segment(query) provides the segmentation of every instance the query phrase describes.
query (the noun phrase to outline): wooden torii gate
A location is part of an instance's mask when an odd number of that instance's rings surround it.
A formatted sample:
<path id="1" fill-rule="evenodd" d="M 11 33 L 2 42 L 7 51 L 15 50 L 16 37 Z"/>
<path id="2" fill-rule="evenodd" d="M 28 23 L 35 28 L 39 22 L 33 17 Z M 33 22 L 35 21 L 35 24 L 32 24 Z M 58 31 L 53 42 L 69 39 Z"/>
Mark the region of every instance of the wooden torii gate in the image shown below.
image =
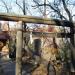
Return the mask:
<path id="1" fill-rule="evenodd" d="M 5 21 L 17 21 L 18 22 L 17 41 L 16 42 L 17 42 L 17 45 L 16 45 L 16 52 L 17 54 L 16 54 L 16 61 L 17 63 L 16 63 L 16 75 L 22 75 L 22 71 L 21 71 L 21 50 L 22 50 L 22 22 L 25 22 L 26 23 L 46 24 L 46 25 L 53 25 L 53 26 L 66 26 L 66 27 L 71 27 L 72 24 L 74 24 L 68 21 L 59 21 L 59 20 L 55 20 L 55 19 L 49 19 L 49 18 L 40 18 L 40 17 L 26 16 L 26 15 L 16 15 L 16 14 L 9 14 L 9 13 L 0 13 L 0 20 L 5 20 Z M 72 32 L 68 34 L 68 33 L 63 33 L 63 38 L 65 36 L 65 34 L 67 34 L 67 36 L 71 38 L 72 43 L 74 44 L 74 33 Z M 61 33 L 57 33 L 62 36 L 62 34 Z M 71 37 L 73 37 L 72 39 Z M 63 25 L 62 24 L 63 23 Z M 73 34 L 71 35 L 71 34 Z M 19 22 L 18 21 L 19 21 Z M 73 30 L 72 30 L 73 31 Z"/>

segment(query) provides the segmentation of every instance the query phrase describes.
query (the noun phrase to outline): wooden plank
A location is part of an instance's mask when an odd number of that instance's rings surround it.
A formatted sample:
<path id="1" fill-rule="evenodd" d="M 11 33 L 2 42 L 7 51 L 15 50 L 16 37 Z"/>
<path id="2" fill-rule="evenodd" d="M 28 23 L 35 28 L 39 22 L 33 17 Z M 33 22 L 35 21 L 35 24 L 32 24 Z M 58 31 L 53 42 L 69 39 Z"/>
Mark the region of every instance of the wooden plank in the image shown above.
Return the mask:
<path id="1" fill-rule="evenodd" d="M 58 26 L 70 26 L 72 23 L 68 21 L 62 21 L 54 19 L 46 18 L 36 17 L 23 15 L 12 14 L 6 13 L 0 13 L 0 20 L 13 21 L 22 21 L 28 23 L 32 23 L 41 24 L 52 25 L 56 26 L 54 25 Z M 62 25 L 62 24 L 63 24 L 64 25 Z"/>
<path id="2" fill-rule="evenodd" d="M 68 38 L 72 37 L 71 36 L 70 37 L 71 33 L 60 33 L 48 32 L 32 32 L 32 37 L 33 36 L 34 37 L 47 37 L 54 38 L 52 37 L 61 38 L 65 38 L 65 36 Z M 31 32 L 25 32 L 29 34 L 31 33 Z"/>
<path id="3" fill-rule="evenodd" d="M 61 33 L 55 34 L 57 33 L 53 33 L 49 34 L 48 35 L 46 34 L 34 34 L 33 37 L 35 36 L 40 37 L 47 37 L 54 38 L 52 37 L 61 38 L 65 38 L 65 36 L 68 38 L 70 38 L 70 34 L 69 33 L 65 34 L 63 33 L 59 34 Z"/>

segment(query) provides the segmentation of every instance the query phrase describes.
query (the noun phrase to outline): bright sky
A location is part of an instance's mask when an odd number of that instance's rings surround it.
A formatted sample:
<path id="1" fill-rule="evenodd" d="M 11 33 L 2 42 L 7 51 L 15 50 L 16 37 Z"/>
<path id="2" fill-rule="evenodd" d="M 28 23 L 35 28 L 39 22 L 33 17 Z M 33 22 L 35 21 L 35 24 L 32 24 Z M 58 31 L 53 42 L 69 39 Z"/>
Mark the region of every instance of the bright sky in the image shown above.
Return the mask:
<path id="1" fill-rule="evenodd" d="M 10 11 L 8 11 L 14 13 L 19 14 L 23 14 L 21 9 L 17 6 L 19 5 L 16 5 L 16 0 L 0 0 L 0 12 L 6 12 L 6 9 L 2 1 L 4 1 L 7 5 L 8 8 L 9 6 Z M 30 6 L 35 5 L 32 1 L 34 0 L 26 0 L 25 1 L 27 7 L 28 5 L 27 14 L 27 15 L 31 15 L 31 14 L 35 16 L 42 16 L 42 14 L 38 12 L 38 11 L 37 7 L 36 9 L 34 9 Z M 22 1 L 24 0 L 17 0 L 20 5 L 22 5 Z M 75 8 L 71 7 L 69 8 L 73 11 L 71 12 L 74 13 L 75 13 L 75 12 L 74 12 Z M 49 2 L 53 2 L 53 0 L 46 0 L 46 2 L 51 1 Z M 70 0 L 70 4 L 72 2 L 75 2 L 75 0 Z M 44 0 L 39 0 L 37 1 L 42 2 L 43 4 Z M 48 11 L 47 12 L 51 9 L 47 9 Z M 36 1 L 38 0 L 35 0 Z M 11 7 L 12 6 L 14 7 Z"/>

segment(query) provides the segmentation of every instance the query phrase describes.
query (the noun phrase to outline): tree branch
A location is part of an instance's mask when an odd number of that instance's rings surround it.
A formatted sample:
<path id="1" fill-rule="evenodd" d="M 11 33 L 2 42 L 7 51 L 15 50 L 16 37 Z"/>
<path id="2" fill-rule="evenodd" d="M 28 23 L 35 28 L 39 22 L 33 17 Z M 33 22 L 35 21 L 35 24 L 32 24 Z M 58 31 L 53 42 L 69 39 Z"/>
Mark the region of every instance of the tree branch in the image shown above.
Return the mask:
<path id="1" fill-rule="evenodd" d="M 71 17 L 75 17 L 75 13 L 74 15 Z"/>
<path id="2" fill-rule="evenodd" d="M 42 14 L 42 11 L 39 7 L 39 5 L 40 5 L 37 1 L 33 0 L 35 4 L 36 2 L 36 5 L 31 7 L 36 7 L 37 8 L 38 6 L 38 8 Z"/>
<path id="3" fill-rule="evenodd" d="M 62 15 L 59 10 L 54 8 L 51 4 L 46 4 L 46 6 L 49 6 L 53 11 L 54 9 L 54 13 L 55 11 L 59 16 L 60 14 L 60 17 L 64 18 L 66 20 L 68 19 Z M 44 4 L 39 4 L 38 2 L 38 5 L 35 5 L 39 7 L 40 6 L 44 6 Z M 35 7 L 35 6 L 34 5 L 34 7 Z"/>
<path id="4" fill-rule="evenodd" d="M 9 9 L 7 5 L 4 0 L 1 0 L 5 7 L 7 11 L 8 14 L 9 10 Z"/>
<path id="5" fill-rule="evenodd" d="M 25 4 L 25 0 L 23 0 L 23 12 L 25 16 L 26 14 Z"/>
<path id="6" fill-rule="evenodd" d="M 69 21 L 73 22 L 72 19 L 71 13 L 70 13 L 69 9 L 68 9 L 66 4 L 65 1 L 66 0 L 62 0 L 63 6 L 69 18 Z"/>
<path id="7" fill-rule="evenodd" d="M 17 0 L 16 1 L 16 3 L 21 9 L 23 12 L 23 8 L 18 4 Z"/>

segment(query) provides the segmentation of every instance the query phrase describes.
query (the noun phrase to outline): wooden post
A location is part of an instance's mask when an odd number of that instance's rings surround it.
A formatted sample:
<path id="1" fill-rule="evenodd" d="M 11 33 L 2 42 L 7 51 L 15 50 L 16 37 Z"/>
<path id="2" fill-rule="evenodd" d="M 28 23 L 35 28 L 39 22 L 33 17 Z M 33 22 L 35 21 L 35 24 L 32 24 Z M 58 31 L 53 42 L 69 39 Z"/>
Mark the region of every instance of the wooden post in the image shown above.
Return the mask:
<path id="1" fill-rule="evenodd" d="M 74 45 L 75 43 L 75 33 L 74 35 Z"/>
<path id="2" fill-rule="evenodd" d="M 19 21 L 17 26 L 17 30 L 16 41 L 16 75 L 22 75 L 22 69 L 21 60 L 21 56 L 22 44 L 22 30 L 21 32 L 22 28 L 22 23 L 23 22 Z"/>
<path id="3" fill-rule="evenodd" d="M 74 45 L 75 43 L 75 26 L 74 28 Z"/>
<path id="4" fill-rule="evenodd" d="M 70 39 L 72 45 L 75 46 L 74 39 L 74 26 L 72 22 L 70 29 L 71 34 Z"/>

